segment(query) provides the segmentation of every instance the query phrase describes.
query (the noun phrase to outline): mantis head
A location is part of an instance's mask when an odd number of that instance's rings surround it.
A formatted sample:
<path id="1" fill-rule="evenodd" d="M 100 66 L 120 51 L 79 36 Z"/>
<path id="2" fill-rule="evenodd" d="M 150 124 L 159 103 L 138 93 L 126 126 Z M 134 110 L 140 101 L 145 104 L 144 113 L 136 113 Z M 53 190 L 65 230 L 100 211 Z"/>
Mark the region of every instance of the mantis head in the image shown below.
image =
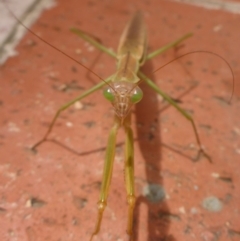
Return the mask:
<path id="1" fill-rule="evenodd" d="M 110 87 L 110 85 L 105 88 L 103 92 L 105 98 L 111 102 L 114 108 L 116 114 L 120 119 L 124 119 L 127 115 L 131 109 L 132 105 L 137 103 L 142 99 L 143 95 L 143 93 L 136 83 L 131 83 L 124 81 L 119 81 L 117 82 L 113 82 Z"/>

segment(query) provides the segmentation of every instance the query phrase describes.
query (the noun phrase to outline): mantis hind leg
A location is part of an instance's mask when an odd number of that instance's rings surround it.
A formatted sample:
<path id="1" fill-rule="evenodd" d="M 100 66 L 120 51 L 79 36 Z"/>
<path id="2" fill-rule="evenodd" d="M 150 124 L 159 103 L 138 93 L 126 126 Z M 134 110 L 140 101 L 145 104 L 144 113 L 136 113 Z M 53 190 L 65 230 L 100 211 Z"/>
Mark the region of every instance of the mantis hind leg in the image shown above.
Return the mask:
<path id="1" fill-rule="evenodd" d="M 112 79 L 111 78 L 110 76 L 109 78 L 104 81 L 106 82 L 101 82 L 98 84 L 94 86 L 77 97 L 76 98 L 72 100 L 60 107 L 54 116 L 47 131 L 41 140 L 39 141 L 31 147 L 31 150 L 36 151 L 36 148 L 40 145 L 45 141 L 46 141 L 53 128 L 54 125 L 57 119 L 61 113 L 63 111 L 72 105 L 76 102 L 80 100 L 94 92 L 102 87 L 108 82 Z"/>
<path id="2" fill-rule="evenodd" d="M 107 54 L 112 57 L 117 58 L 117 54 L 113 51 L 106 47 L 102 44 L 95 40 L 95 39 L 85 32 L 79 29 L 73 28 L 71 28 L 70 31 L 76 34 L 83 39 L 101 51 L 106 53 Z"/>
<path id="3" fill-rule="evenodd" d="M 171 48 L 175 47 L 182 42 L 193 35 L 192 33 L 188 33 L 184 35 L 178 39 L 158 49 L 151 53 L 146 56 L 146 61 L 151 59 L 163 53 Z"/>
<path id="4" fill-rule="evenodd" d="M 148 86 L 149 86 L 159 94 L 170 104 L 175 108 L 191 123 L 196 139 L 197 143 L 199 147 L 198 155 L 194 159 L 195 161 L 199 159 L 201 156 L 202 155 L 210 161 L 208 162 L 212 162 L 211 157 L 206 153 L 202 147 L 202 146 L 199 135 L 198 134 L 196 126 L 194 121 L 190 114 L 189 114 L 183 109 L 170 97 L 165 93 L 151 80 L 147 77 L 140 71 L 138 74 L 138 76 L 148 84 Z"/>

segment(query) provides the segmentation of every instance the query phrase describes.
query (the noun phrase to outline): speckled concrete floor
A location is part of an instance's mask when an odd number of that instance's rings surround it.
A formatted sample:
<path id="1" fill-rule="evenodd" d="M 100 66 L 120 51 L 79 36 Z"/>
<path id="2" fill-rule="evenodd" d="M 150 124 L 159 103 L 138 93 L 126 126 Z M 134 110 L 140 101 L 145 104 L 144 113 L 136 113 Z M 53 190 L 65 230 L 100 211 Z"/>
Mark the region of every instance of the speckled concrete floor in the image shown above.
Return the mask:
<path id="1" fill-rule="evenodd" d="M 59 1 L 56 7 L 44 13 L 32 30 L 50 43 L 80 61 L 104 78 L 113 73 L 115 68 L 115 62 L 109 57 L 93 48 L 68 31 L 71 26 L 78 27 L 96 36 L 107 46 L 116 49 L 119 37 L 125 24 L 136 9 L 143 10 L 148 28 L 149 38 L 149 52 L 189 32 L 193 32 L 194 36 L 188 40 L 176 51 L 172 50 L 146 64 L 144 71 L 164 90 L 174 98 L 181 101 L 180 105 L 193 115 L 203 144 L 213 160 L 212 164 L 203 158 L 197 163 L 191 161 L 197 152 L 195 139 L 190 125 L 174 108 L 170 107 L 158 96 L 142 84 L 145 95 L 143 100 L 134 110 L 133 122 L 135 141 L 135 174 L 137 198 L 134 226 L 134 241 L 146 240 L 150 241 L 169 240 L 236 241 L 240 239 L 239 201 L 240 197 L 240 166 L 239 162 L 240 148 L 240 128 L 239 119 L 240 99 L 239 44 L 240 34 L 239 29 L 240 15 L 224 11 L 209 10 L 175 2 L 151 0 L 147 1 L 130 1 L 126 3 L 119 1 Z M 41 145 L 35 155 L 28 149 L 43 136 L 56 110 L 64 103 L 99 81 L 84 69 L 34 37 L 29 33 L 24 38 L 17 49 L 19 55 L 8 60 L 0 69 L 0 121 L 1 125 L 0 130 L 0 240 L 52 240 L 88 240 L 95 224 L 97 203 L 107 137 L 112 121 L 111 107 L 103 98 L 99 91 L 63 113 L 54 128 L 49 141 Z M 108 205 L 104 215 L 101 231 L 94 240 L 128 240 L 125 234 L 127 209 L 123 175 L 123 145 L 124 135 L 120 131 L 113 177 Z M 209 50 L 222 56 L 230 63 L 235 75 L 235 90 L 230 106 L 227 102 L 231 94 L 232 84 L 231 73 L 227 65 L 220 59 L 213 55 L 200 53 L 187 56 L 171 64 L 153 75 L 152 71 L 178 55 L 197 50 Z"/>

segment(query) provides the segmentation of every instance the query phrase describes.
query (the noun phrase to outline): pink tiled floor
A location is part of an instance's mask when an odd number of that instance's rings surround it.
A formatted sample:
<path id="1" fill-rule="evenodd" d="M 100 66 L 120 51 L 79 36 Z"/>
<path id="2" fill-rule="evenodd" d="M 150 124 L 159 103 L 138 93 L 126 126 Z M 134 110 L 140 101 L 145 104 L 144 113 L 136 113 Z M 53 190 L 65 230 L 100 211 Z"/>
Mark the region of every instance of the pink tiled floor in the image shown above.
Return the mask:
<path id="1" fill-rule="evenodd" d="M 239 116 L 240 102 L 239 42 L 240 36 L 239 28 L 240 16 L 228 12 L 208 10 L 175 2 L 151 0 L 147 1 L 75 1 L 71 1 L 60 1 L 57 7 L 45 12 L 32 29 L 44 39 L 78 60 L 104 78 L 113 73 L 115 68 L 115 63 L 111 58 L 96 50 L 68 31 L 70 27 L 78 27 L 98 37 L 107 46 L 116 49 L 119 37 L 125 24 L 136 9 L 143 10 L 148 27 L 149 37 L 149 51 L 156 49 L 188 32 L 193 32 L 194 36 L 185 42 L 177 52 L 172 50 L 146 64 L 144 71 L 164 90 L 174 98 L 182 100 L 181 106 L 193 115 L 203 144 L 213 160 L 212 164 L 203 158 L 197 163 L 191 162 L 196 153 L 196 142 L 190 125 L 173 107 L 166 107 L 166 103 L 144 85 L 145 99 L 134 109 L 135 163 L 137 206 L 135 214 L 134 241 L 146 240 L 150 241 L 171 240 L 236 241 L 240 239 L 239 203 L 240 195 L 240 166 L 239 162 L 240 148 L 239 138 L 240 134 Z M 39 147 L 37 155 L 27 150 L 43 136 L 56 110 L 65 102 L 72 99 L 84 90 L 94 85 L 98 80 L 84 69 L 46 45 L 28 33 L 18 47 L 19 55 L 8 60 L 0 70 L 0 98 L 1 122 L 0 147 L 0 240 L 56 241 L 63 240 L 88 240 L 95 224 L 97 202 L 107 136 L 112 120 L 111 106 L 105 101 L 100 92 L 94 94 L 81 102 L 80 108 L 73 107 L 63 113 L 55 126 L 50 138 L 62 143 L 46 142 Z M 108 205 L 104 215 L 101 232 L 94 240 L 126 240 L 125 232 L 127 208 L 123 177 L 123 146 L 124 134 L 120 132 L 113 177 Z M 230 106 L 226 102 L 231 94 L 232 85 L 231 72 L 222 60 L 213 55 L 201 53 L 186 56 L 153 75 L 153 70 L 180 54 L 197 50 L 208 50 L 223 56 L 231 65 L 235 75 L 235 92 Z M 148 183 L 161 185 L 167 194 L 164 202 L 151 203 L 144 194 Z M 215 195 L 223 205 L 222 211 L 212 212 L 202 208 L 203 199 Z M 197 87 L 190 88 L 197 82 Z"/>

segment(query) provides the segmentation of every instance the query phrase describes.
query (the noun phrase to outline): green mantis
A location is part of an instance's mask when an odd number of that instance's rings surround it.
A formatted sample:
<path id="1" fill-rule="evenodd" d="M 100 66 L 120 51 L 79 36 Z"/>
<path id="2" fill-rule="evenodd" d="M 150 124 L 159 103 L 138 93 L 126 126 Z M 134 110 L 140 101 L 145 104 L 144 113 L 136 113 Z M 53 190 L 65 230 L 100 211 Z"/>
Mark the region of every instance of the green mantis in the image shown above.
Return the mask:
<path id="1" fill-rule="evenodd" d="M 146 54 L 146 48 L 147 44 L 145 27 L 142 13 L 137 12 L 133 17 L 126 27 L 121 37 L 117 53 L 112 52 L 81 31 L 73 28 L 72 31 L 101 50 L 113 57 L 117 60 L 117 72 L 85 92 L 73 100 L 62 106 L 55 115 L 46 133 L 42 139 L 31 148 L 34 150 L 47 139 L 60 113 L 66 109 L 71 105 L 97 90 L 105 86 L 104 93 L 105 98 L 112 104 L 115 112 L 114 117 L 114 122 L 110 130 L 107 146 L 102 181 L 99 201 L 98 202 L 98 214 L 96 226 L 91 236 L 90 241 L 99 232 L 103 215 L 107 202 L 113 167 L 117 133 L 120 127 L 124 128 L 126 136 L 125 143 L 125 181 L 127 193 L 128 211 L 127 233 L 132 237 L 133 221 L 133 214 L 135 203 L 134 176 L 134 158 L 133 135 L 131 124 L 131 107 L 141 100 L 143 94 L 138 85 L 140 81 L 144 81 L 153 89 L 162 96 L 179 111 L 191 122 L 199 148 L 199 154 L 201 153 L 210 160 L 210 157 L 202 150 L 200 139 L 197 132 L 195 124 L 191 116 L 180 107 L 167 95 L 163 92 L 146 76 L 138 69 L 148 60 L 157 55 L 162 53 L 170 48 L 175 46 L 192 35 L 188 33 L 179 39 L 149 55 Z"/>

